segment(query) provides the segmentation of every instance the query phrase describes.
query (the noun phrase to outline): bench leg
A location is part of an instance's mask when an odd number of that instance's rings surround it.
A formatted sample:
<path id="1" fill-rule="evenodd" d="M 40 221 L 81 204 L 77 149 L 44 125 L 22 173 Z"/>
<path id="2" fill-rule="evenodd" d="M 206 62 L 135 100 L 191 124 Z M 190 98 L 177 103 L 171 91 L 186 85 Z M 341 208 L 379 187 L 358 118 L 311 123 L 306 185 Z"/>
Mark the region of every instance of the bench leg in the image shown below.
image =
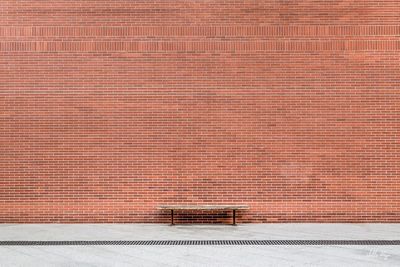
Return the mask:
<path id="1" fill-rule="evenodd" d="M 171 225 L 174 225 L 174 212 L 175 211 L 171 210 Z"/>
<path id="2" fill-rule="evenodd" d="M 233 221 L 232 225 L 236 225 L 236 210 L 233 210 Z"/>

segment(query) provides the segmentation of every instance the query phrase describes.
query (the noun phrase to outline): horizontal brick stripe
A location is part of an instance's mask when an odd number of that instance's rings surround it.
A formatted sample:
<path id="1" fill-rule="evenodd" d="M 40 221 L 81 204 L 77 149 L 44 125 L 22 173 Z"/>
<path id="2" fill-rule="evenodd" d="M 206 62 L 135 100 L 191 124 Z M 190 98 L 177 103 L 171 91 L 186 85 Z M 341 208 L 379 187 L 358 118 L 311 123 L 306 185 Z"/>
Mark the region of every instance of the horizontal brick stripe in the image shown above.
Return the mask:
<path id="1" fill-rule="evenodd" d="M 249 42 L 215 42 L 167 42 L 163 41 L 149 42 L 115 42 L 111 41 L 107 42 L 32 42 L 0 42 L 0 51 L 35 51 L 39 52 L 56 51 L 71 51 L 75 52 L 80 51 L 138 51 L 142 52 L 151 51 L 195 51 L 199 52 L 204 51 L 224 51 L 229 52 L 252 51 L 318 51 L 353 50 L 358 51 L 362 50 L 371 51 L 395 51 L 400 50 L 400 40 L 381 41 L 377 40 L 352 41 L 347 40 L 345 41 L 308 41 L 287 42 L 283 41 Z"/>
<path id="2" fill-rule="evenodd" d="M 175 26 L 157 27 L 145 26 L 147 27 L 131 26 L 120 27 L 94 26 L 82 26 L 78 27 L 64 26 L 46 26 L 4 27 L 0 27 L 0 37 L 93 37 L 97 38 L 104 37 L 137 37 L 135 36 L 156 37 L 202 36 L 209 37 L 250 37 L 254 36 L 259 37 L 319 37 L 346 36 L 344 37 L 353 36 L 393 36 L 400 37 L 400 25 L 364 25 L 360 26 L 333 25 L 298 25 L 294 26 L 277 25 L 273 26 L 183 26 L 179 27 Z"/>

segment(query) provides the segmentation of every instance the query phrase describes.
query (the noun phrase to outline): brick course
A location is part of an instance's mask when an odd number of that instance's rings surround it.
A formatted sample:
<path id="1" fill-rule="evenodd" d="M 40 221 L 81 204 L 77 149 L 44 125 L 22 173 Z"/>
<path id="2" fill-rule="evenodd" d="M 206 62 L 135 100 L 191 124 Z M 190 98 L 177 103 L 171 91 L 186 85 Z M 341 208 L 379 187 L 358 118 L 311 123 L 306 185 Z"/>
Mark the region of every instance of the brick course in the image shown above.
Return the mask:
<path id="1" fill-rule="evenodd" d="M 387 0 L 331 1 L 182 0 L 178 1 L 78 0 L 33 1 L 29 0 L 1 0 L 0 9 L 0 222 L 37 223 L 68 222 L 168 222 L 169 214 L 155 209 L 160 204 L 218 203 L 248 204 L 252 209 L 239 213 L 241 222 L 400 222 L 400 2 Z M 180 217 L 181 222 L 229 222 L 230 215 L 223 212 L 193 212 Z"/>

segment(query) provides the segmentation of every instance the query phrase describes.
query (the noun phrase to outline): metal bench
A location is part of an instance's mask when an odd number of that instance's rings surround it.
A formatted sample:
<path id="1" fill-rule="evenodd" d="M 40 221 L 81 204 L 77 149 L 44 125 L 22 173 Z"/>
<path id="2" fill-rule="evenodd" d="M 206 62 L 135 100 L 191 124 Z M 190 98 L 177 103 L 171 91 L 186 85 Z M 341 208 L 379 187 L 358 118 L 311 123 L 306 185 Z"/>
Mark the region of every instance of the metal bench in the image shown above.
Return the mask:
<path id="1" fill-rule="evenodd" d="M 236 211 L 239 210 L 244 210 L 250 208 L 246 205 L 162 205 L 158 207 L 158 209 L 165 210 L 170 210 L 171 212 L 171 225 L 174 225 L 174 210 L 232 210 L 233 214 L 233 221 L 232 225 L 236 225 Z"/>

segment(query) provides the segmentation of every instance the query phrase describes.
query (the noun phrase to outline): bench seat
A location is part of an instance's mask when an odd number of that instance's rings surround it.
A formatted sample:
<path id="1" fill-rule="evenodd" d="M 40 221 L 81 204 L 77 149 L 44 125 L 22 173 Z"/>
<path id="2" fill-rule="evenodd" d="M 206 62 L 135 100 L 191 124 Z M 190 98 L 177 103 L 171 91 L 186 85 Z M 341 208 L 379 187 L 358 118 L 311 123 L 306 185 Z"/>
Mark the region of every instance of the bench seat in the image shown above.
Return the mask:
<path id="1" fill-rule="evenodd" d="M 157 208 L 163 210 L 170 210 L 171 212 L 171 225 L 174 225 L 174 210 L 232 210 L 233 214 L 233 221 L 232 225 L 236 225 L 236 210 L 244 210 L 250 208 L 246 205 L 161 205 Z"/>

